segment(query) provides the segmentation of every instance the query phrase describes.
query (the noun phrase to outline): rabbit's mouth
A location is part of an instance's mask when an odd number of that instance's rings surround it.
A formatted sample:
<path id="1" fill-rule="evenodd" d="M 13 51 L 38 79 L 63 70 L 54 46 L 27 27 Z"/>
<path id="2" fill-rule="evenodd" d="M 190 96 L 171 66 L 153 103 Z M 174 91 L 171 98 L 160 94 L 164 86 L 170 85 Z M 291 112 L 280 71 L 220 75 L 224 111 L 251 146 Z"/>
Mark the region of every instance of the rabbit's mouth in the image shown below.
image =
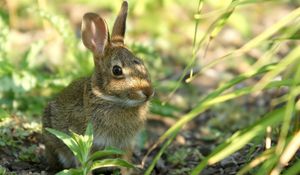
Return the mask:
<path id="1" fill-rule="evenodd" d="M 100 96 L 98 96 L 102 99 L 106 101 L 108 101 L 116 104 L 122 106 L 130 107 L 134 107 L 139 106 L 147 102 L 149 100 L 146 98 L 138 99 L 134 99 L 124 98 L 124 99 L 119 97 L 108 95 L 103 95 L 103 94 Z"/>
<path id="2" fill-rule="evenodd" d="M 146 103 L 154 95 L 154 91 L 153 90 L 149 88 L 150 90 L 147 89 L 147 91 L 143 90 L 139 90 L 131 93 L 129 93 L 123 97 L 118 96 L 114 95 L 106 94 L 102 92 L 97 88 L 93 88 L 92 90 L 93 94 L 102 99 L 103 100 L 113 103 L 117 105 L 128 107 L 135 107 L 140 106 Z"/>

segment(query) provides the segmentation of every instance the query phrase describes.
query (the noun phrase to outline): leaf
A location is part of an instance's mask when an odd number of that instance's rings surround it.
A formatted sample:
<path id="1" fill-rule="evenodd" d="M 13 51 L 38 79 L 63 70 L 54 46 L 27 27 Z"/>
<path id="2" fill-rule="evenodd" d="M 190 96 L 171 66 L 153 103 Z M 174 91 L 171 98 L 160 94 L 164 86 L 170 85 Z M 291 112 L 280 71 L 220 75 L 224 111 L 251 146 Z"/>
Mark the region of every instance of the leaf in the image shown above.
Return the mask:
<path id="1" fill-rule="evenodd" d="M 84 143 L 82 142 L 83 138 L 83 136 L 77 134 L 71 131 L 70 131 L 72 139 L 75 141 L 76 146 L 78 150 L 78 152 L 76 156 L 80 163 L 82 164 L 84 163 L 86 151 L 84 150 L 86 149 Z"/>
<path id="2" fill-rule="evenodd" d="M 154 99 L 156 100 L 152 100 L 151 103 L 150 107 L 151 113 L 157 114 L 168 117 L 175 118 L 175 115 L 181 111 L 181 109 L 176 106 L 170 104 L 168 103 L 164 104 L 163 105 L 161 101 Z"/>
<path id="3" fill-rule="evenodd" d="M 108 156 L 117 155 L 123 155 L 125 152 L 121 150 L 113 148 L 108 148 L 110 149 L 101 150 L 103 151 L 98 151 L 92 154 L 89 159 L 88 161 L 93 161 L 98 159 L 101 158 Z"/>
<path id="4" fill-rule="evenodd" d="M 98 169 L 96 168 L 111 167 L 115 167 L 113 166 L 122 167 L 131 168 L 135 168 L 136 166 L 122 159 L 105 159 L 103 160 L 95 161 L 92 166 L 91 170 Z"/>
<path id="5" fill-rule="evenodd" d="M 5 175 L 6 173 L 6 169 L 0 165 L 0 174 L 1 174 Z"/>
<path id="6" fill-rule="evenodd" d="M 65 143 L 77 158 L 77 155 L 80 154 L 80 150 L 79 150 L 75 140 L 70 136 L 64 133 L 54 129 L 48 128 L 46 128 L 47 131 L 54 135 L 62 141 L 63 141 L 64 145 Z"/>
<path id="7" fill-rule="evenodd" d="M 78 169 L 71 169 L 67 170 L 63 170 L 55 174 L 58 175 L 83 175 L 83 174 L 82 170 Z"/>
<path id="8" fill-rule="evenodd" d="M 86 129 L 84 137 L 84 141 L 89 151 L 91 149 L 93 142 L 93 138 L 94 140 L 93 135 L 93 126 L 91 122 L 89 122 Z"/>
<path id="9" fill-rule="evenodd" d="M 86 129 L 85 134 L 85 136 L 89 136 L 87 137 L 91 138 L 93 137 L 93 124 L 92 126 L 91 122 L 89 122 Z"/>

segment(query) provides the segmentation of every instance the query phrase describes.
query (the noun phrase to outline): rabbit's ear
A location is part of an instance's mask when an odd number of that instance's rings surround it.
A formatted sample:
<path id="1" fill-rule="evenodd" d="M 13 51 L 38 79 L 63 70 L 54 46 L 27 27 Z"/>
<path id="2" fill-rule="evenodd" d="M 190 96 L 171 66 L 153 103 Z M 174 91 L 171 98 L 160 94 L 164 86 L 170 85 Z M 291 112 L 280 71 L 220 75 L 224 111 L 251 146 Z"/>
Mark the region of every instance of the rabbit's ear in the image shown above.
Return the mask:
<path id="1" fill-rule="evenodd" d="M 104 54 L 105 45 L 109 42 L 109 32 L 105 20 L 103 19 L 98 15 L 94 13 L 86 13 L 83 17 L 82 25 L 81 28 L 82 40 L 84 45 L 93 52 L 94 55 L 99 56 L 103 54 Z"/>
<path id="2" fill-rule="evenodd" d="M 119 43 L 124 44 L 124 36 L 126 28 L 126 20 L 128 8 L 128 3 L 127 1 L 123 1 L 121 8 L 121 9 L 116 20 L 115 21 L 112 32 L 112 43 Z"/>

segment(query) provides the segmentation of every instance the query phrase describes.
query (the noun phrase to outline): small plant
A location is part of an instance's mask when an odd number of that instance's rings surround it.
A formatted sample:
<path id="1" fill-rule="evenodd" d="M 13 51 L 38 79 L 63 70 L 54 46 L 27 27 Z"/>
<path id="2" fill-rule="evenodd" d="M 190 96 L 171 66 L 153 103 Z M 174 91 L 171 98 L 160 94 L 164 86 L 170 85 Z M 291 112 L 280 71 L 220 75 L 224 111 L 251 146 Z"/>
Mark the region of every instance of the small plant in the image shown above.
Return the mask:
<path id="1" fill-rule="evenodd" d="M 93 126 L 89 123 L 86 130 L 84 135 L 80 135 L 70 131 L 70 136 L 64 133 L 50 128 L 46 128 L 46 130 L 53 134 L 58 138 L 65 144 L 67 145 L 74 155 L 80 164 L 80 166 L 75 169 L 64 170 L 56 174 L 59 175 L 69 174 L 76 175 L 85 175 L 89 174 L 94 170 L 99 168 L 108 167 L 112 167 L 116 166 L 119 167 L 134 168 L 134 165 L 122 159 L 118 158 L 113 158 L 115 159 L 110 158 L 99 160 L 101 158 L 108 157 L 106 156 L 121 155 L 125 153 L 123 151 L 115 148 L 107 148 L 101 151 L 98 151 L 92 154 L 91 155 L 91 150 L 93 142 Z"/>

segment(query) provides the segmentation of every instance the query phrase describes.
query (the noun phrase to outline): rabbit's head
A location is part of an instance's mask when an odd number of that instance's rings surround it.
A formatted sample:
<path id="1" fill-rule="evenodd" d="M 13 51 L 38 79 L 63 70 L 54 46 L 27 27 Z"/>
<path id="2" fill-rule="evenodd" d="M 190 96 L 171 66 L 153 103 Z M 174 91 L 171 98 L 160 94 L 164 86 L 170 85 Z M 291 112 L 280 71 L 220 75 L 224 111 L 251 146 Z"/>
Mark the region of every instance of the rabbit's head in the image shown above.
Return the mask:
<path id="1" fill-rule="evenodd" d="M 85 46 L 93 53 L 95 68 L 92 78 L 92 92 L 98 97 L 116 104 L 127 106 L 138 106 L 143 104 L 148 101 L 153 94 L 150 78 L 148 72 L 141 59 L 138 58 L 124 46 L 124 37 L 126 25 L 126 20 L 128 8 L 128 4 L 126 0 L 122 4 L 121 9 L 113 27 L 111 38 L 106 23 L 101 17 L 94 13 L 86 13 L 83 18 L 82 25 L 82 40 Z"/>

